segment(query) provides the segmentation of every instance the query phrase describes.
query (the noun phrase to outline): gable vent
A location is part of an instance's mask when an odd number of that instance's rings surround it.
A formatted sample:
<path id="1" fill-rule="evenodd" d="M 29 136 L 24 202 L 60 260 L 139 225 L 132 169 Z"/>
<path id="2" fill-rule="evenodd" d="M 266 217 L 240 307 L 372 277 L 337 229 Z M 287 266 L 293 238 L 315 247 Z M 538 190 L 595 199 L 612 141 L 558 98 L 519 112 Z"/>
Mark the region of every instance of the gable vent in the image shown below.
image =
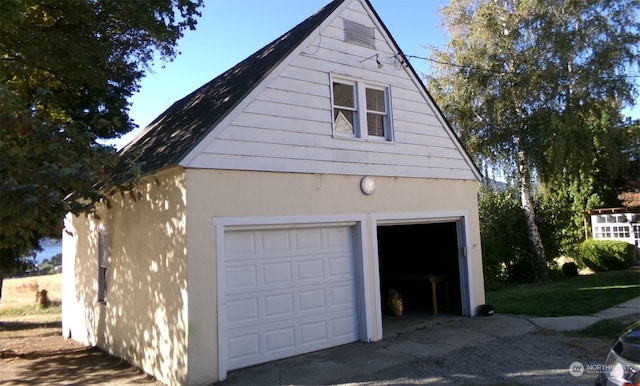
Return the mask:
<path id="1" fill-rule="evenodd" d="M 345 42 L 347 42 L 359 45 L 366 47 L 375 49 L 375 30 L 373 27 L 369 27 L 346 19 L 344 21 L 344 38 Z"/>

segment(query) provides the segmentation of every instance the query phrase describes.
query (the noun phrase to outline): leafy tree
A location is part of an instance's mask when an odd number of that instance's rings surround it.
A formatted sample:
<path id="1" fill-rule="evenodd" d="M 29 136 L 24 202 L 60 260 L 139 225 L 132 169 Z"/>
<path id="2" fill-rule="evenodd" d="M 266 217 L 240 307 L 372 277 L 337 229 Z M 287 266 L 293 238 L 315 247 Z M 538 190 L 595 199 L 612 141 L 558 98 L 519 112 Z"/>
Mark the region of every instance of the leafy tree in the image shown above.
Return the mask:
<path id="1" fill-rule="evenodd" d="M 55 274 L 55 267 L 51 262 L 47 261 L 48 262 L 43 262 L 40 264 L 39 269 L 43 274 L 48 275 Z"/>
<path id="2" fill-rule="evenodd" d="M 442 11 L 444 23 L 452 39 L 443 50 L 434 50 L 434 75 L 428 80 L 434 97 L 469 150 L 479 163 L 497 165 L 519 186 L 521 206 L 524 210 L 529 239 L 535 250 L 533 270 L 535 282 L 550 281 L 545 250 L 541 240 L 534 207 L 534 187 L 541 184 L 581 186 L 582 182 L 596 178 L 621 165 L 621 138 L 615 130 L 623 107 L 635 101 L 636 85 L 624 72 L 631 66 L 637 66 L 640 56 L 640 24 L 636 16 L 640 4 L 639 0 L 585 0 L 577 1 L 521 0 L 453 0 Z"/>
<path id="3" fill-rule="evenodd" d="M 627 162 L 627 166 L 624 170 L 620 179 L 621 183 L 620 193 L 618 197 L 622 202 L 623 206 L 630 208 L 640 209 L 640 120 L 628 120 L 623 123 L 622 129 L 627 137 L 627 146 L 622 153 L 626 158 Z"/>
<path id="4" fill-rule="evenodd" d="M 532 244 L 528 242 L 525 214 L 520 204 L 520 195 L 518 189 L 512 186 L 507 186 L 503 189 L 493 187 L 486 183 L 481 186 L 479 200 L 480 228 L 485 284 L 488 289 L 497 289 L 504 283 L 530 282 L 533 278 L 533 261 L 531 257 L 535 252 Z M 537 214 L 536 223 L 540 231 L 540 235 L 547 252 L 547 261 L 554 260 L 548 256 L 558 256 L 563 247 L 564 235 L 563 230 L 570 221 L 572 212 L 562 203 L 548 198 L 550 196 L 537 193 L 534 197 L 534 206 Z"/>
<path id="5" fill-rule="evenodd" d="M 203 0 L 123 0 L 101 1 L 71 0 L 2 0 L 0 7 L 0 277 L 31 251 L 41 249 L 37 241 L 44 237 L 60 237 L 62 218 L 68 212 L 76 214 L 92 212 L 94 204 L 113 192 L 110 176 L 111 170 L 118 161 L 115 150 L 100 140 L 115 138 L 133 129 L 134 125 L 128 116 L 129 108 L 128 98 L 139 89 L 139 83 L 156 55 L 166 62 L 177 56 L 176 45 L 186 28 L 194 30 Z"/>
<path id="6" fill-rule="evenodd" d="M 505 189 L 495 189 L 484 183 L 480 190 L 479 201 L 480 229 L 483 261 L 485 284 L 488 289 L 497 289 L 502 282 L 517 281 L 517 276 L 523 264 L 527 264 L 527 257 L 530 247 L 526 240 L 526 225 L 523 212 L 519 204 L 518 192 L 509 186 Z"/>
<path id="7" fill-rule="evenodd" d="M 62 265 L 62 255 L 63 254 L 59 253 L 51 257 L 51 262 L 54 266 L 58 266 Z"/>

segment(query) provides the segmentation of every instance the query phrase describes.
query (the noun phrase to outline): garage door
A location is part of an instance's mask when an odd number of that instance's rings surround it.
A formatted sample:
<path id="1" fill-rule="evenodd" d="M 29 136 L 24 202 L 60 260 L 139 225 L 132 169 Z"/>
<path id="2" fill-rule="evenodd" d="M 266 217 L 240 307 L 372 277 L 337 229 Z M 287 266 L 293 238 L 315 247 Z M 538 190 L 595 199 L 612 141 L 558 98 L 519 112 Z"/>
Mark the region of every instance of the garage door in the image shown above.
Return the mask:
<path id="1" fill-rule="evenodd" d="M 329 227 L 229 231 L 225 232 L 221 316 L 222 328 L 221 343 L 226 352 L 228 370 L 244 367 L 352 342 L 358 340 L 356 281 L 353 236 L 350 226 L 333 226 Z"/>

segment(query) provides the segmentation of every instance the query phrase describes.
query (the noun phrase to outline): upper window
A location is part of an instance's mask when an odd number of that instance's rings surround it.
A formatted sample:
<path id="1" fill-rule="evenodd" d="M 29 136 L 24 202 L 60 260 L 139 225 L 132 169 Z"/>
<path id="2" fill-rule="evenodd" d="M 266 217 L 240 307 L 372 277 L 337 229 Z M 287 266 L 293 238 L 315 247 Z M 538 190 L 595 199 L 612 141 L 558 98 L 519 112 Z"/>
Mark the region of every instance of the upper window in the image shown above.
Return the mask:
<path id="1" fill-rule="evenodd" d="M 334 110 L 334 124 L 336 133 L 349 134 L 355 134 L 356 111 L 355 96 L 355 89 L 354 85 L 339 83 L 334 81 L 333 86 Z"/>
<path id="2" fill-rule="evenodd" d="M 366 98 L 367 120 L 367 130 L 369 136 L 385 137 L 385 129 L 387 118 L 385 95 L 385 91 L 381 90 L 366 88 Z"/>
<path id="3" fill-rule="evenodd" d="M 361 138 L 392 140 L 392 137 L 388 88 L 366 84 L 365 82 L 334 80 L 332 84 L 334 132 L 338 135 Z"/>

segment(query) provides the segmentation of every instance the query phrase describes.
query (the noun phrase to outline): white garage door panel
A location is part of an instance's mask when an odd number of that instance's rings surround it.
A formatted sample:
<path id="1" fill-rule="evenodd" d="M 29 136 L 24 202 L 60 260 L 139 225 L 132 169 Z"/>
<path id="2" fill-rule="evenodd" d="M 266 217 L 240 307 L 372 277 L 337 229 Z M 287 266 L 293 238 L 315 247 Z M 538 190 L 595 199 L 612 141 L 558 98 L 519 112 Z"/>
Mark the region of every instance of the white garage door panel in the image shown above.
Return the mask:
<path id="1" fill-rule="evenodd" d="M 354 250 L 351 229 L 345 227 L 230 231 L 225 233 L 224 320 L 228 360 L 227 369 L 234 369 L 356 341 L 358 337 L 357 308 Z"/>
<path id="2" fill-rule="evenodd" d="M 323 288 L 316 285 L 300 289 L 291 288 L 278 291 L 267 291 L 259 293 L 226 296 L 226 317 L 225 321 L 228 329 L 240 328 L 256 322 L 270 322 L 289 319 L 294 316 L 308 316 L 320 318 L 326 313 L 338 313 L 345 311 L 349 313 L 353 311 L 356 301 L 353 284 L 348 283 L 333 287 Z"/>
<path id="3" fill-rule="evenodd" d="M 252 333 L 245 329 L 229 330 L 227 336 L 228 363 L 229 369 L 234 369 L 319 350 L 337 345 L 349 343 L 357 340 L 357 335 L 354 331 L 356 323 L 355 316 L 346 314 L 342 316 L 336 316 L 329 319 L 319 320 L 315 317 L 299 318 L 293 320 L 289 318 L 287 322 L 282 321 L 264 324 Z"/>
<path id="4" fill-rule="evenodd" d="M 227 294 L 234 295 L 258 291 L 265 291 L 283 289 L 289 289 L 293 286 L 320 285 L 325 288 L 327 283 L 351 283 L 353 279 L 353 257 L 344 253 L 340 256 L 333 253 L 308 257 L 289 256 L 282 258 L 273 258 L 257 257 L 251 260 L 245 259 L 238 261 L 225 262 L 225 286 Z"/>

